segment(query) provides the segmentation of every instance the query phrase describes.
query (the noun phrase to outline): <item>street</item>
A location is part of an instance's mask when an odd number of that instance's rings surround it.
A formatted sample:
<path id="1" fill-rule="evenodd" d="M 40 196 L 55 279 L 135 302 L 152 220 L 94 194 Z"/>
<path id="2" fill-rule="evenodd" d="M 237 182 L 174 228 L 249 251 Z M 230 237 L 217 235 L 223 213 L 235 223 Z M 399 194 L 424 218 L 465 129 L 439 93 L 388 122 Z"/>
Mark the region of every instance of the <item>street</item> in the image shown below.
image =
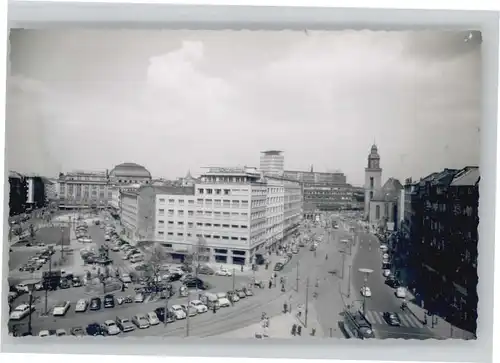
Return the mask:
<path id="1" fill-rule="evenodd" d="M 364 285 L 364 274 L 358 271 L 361 268 L 373 269 L 373 273 L 370 274 L 366 285 L 371 288 L 372 296 L 366 299 L 366 316 L 373 325 L 378 338 L 401 338 L 416 339 L 435 338 L 433 332 L 414 316 L 408 312 L 402 312 L 401 307 L 402 299 L 396 298 L 394 289 L 385 284 L 385 279 L 382 273 L 382 259 L 379 240 L 373 235 L 363 232 L 358 232 L 359 240 L 359 244 L 358 251 L 353 261 L 352 274 L 353 285 L 355 290 L 354 292 L 358 298 L 359 306 L 361 306 L 363 298 L 359 292 Z M 397 312 L 401 320 L 402 326 L 398 327 L 392 327 L 387 324 L 381 315 L 385 312 Z M 424 319 L 423 315 L 420 319 Z"/>

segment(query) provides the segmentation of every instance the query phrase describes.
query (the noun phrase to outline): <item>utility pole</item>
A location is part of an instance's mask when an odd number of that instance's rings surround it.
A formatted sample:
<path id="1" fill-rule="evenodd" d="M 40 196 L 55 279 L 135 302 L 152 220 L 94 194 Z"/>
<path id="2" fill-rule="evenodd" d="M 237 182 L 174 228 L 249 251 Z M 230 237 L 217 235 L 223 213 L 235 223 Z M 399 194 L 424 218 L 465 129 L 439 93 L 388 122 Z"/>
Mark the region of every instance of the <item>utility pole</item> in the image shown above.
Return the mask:
<path id="1" fill-rule="evenodd" d="M 296 292 L 300 291 L 299 290 L 299 268 L 300 264 L 299 266 L 299 261 L 297 261 L 297 267 L 296 265 L 297 270 L 296 279 Z"/>
<path id="2" fill-rule="evenodd" d="M 29 296 L 29 314 L 28 327 L 28 331 L 29 335 L 32 335 L 32 316 L 33 298 L 33 291 L 34 285 L 32 285 L 31 287 L 30 285 Z"/>
<path id="3" fill-rule="evenodd" d="M 48 315 L 48 295 L 49 281 L 52 282 L 51 268 L 52 266 L 52 253 L 50 253 L 49 256 L 49 267 L 47 281 L 41 280 L 44 282 L 45 294 L 45 301 L 44 305 L 45 314 Z"/>
<path id="4" fill-rule="evenodd" d="M 235 290 L 235 268 L 233 268 L 232 271 L 232 291 L 234 294 Z"/>
<path id="5" fill-rule="evenodd" d="M 61 227 L 61 238 L 60 242 L 61 246 L 61 260 L 65 259 L 64 258 L 64 250 L 63 246 L 64 240 L 64 227 Z"/>
<path id="6" fill-rule="evenodd" d="M 164 316 L 164 325 L 166 328 L 167 324 L 168 310 L 168 301 L 170 297 L 170 295 L 165 299 Z"/>
<path id="7" fill-rule="evenodd" d="M 187 304 L 186 319 L 186 337 L 189 337 L 190 325 L 189 319 L 190 297 L 190 291 L 188 290 Z"/>
<path id="8" fill-rule="evenodd" d="M 306 284 L 306 293 L 305 310 L 305 317 L 304 324 L 305 328 L 307 328 L 308 316 L 308 311 L 309 293 L 309 277 L 307 277 Z"/>
<path id="9" fill-rule="evenodd" d="M 350 298 L 351 288 L 351 275 L 352 265 L 349 265 L 348 270 L 349 268 L 348 281 L 348 298 Z"/>
<path id="10" fill-rule="evenodd" d="M 345 251 L 343 251 L 341 252 L 342 256 L 342 278 L 341 276 L 342 280 L 344 278 L 345 270 Z"/>

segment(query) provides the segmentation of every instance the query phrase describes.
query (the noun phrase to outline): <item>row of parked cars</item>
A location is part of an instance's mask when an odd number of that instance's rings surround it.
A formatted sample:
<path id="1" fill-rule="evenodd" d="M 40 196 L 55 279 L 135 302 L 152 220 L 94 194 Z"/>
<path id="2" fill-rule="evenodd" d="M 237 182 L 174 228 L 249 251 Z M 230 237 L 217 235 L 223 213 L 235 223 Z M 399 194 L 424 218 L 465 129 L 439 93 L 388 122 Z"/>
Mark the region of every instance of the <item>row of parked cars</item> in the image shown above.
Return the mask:
<path id="1" fill-rule="evenodd" d="M 32 273 L 37 270 L 39 270 L 48 262 L 50 258 L 55 252 L 54 248 L 50 247 L 43 247 L 46 245 L 40 244 L 39 246 L 44 248 L 43 250 L 36 253 L 36 254 L 29 258 L 28 262 L 24 264 L 19 267 L 19 271 Z"/>
<path id="2" fill-rule="evenodd" d="M 75 230 L 76 237 L 79 242 L 84 243 L 92 243 L 92 239 L 89 234 L 88 231 L 88 225 L 86 222 L 82 222 L 77 225 L 77 226 Z"/>
<path id="3" fill-rule="evenodd" d="M 252 289 L 240 288 L 233 292 L 223 293 L 201 293 L 197 300 L 191 300 L 186 304 L 175 304 L 169 307 L 159 307 L 147 313 L 139 313 L 130 318 L 118 316 L 113 320 L 109 319 L 101 323 L 94 322 L 88 325 L 85 329 L 82 327 L 75 327 L 70 330 L 70 334 L 76 336 L 82 336 L 86 335 L 95 336 L 103 335 L 112 336 L 133 331 L 136 329 L 146 329 L 161 323 L 171 323 L 208 312 L 209 310 L 229 307 L 241 299 L 253 295 Z M 63 336 L 68 334 L 60 328 L 59 330 L 43 330 L 39 332 L 39 337 L 44 337 L 53 335 L 58 336 Z M 104 302 L 104 307 L 111 307 L 111 296 L 108 301 L 105 295 Z M 100 298 L 94 298 L 90 303 L 90 309 L 92 309 L 92 301 Z M 107 300 L 110 305 L 106 306 Z"/>

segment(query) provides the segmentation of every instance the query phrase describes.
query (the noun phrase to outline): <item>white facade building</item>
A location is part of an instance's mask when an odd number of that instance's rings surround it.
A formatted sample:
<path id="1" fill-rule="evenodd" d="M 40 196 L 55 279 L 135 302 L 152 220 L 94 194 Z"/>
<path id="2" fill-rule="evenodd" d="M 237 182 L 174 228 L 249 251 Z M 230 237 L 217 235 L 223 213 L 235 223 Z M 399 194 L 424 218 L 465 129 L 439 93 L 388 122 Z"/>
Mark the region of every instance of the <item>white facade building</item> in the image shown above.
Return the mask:
<path id="1" fill-rule="evenodd" d="M 284 172 L 284 156 L 282 151 L 274 150 L 265 151 L 261 152 L 260 163 L 260 171 L 265 175 L 282 176 Z"/>
<path id="2" fill-rule="evenodd" d="M 192 194 L 160 194 L 156 196 L 156 218 L 155 223 L 156 239 L 169 250 L 174 258 L 181 258 L 202 243 L 209 262 L 230 263 L 245 265 L 251 264 L 256 251 L 266 240 L 266 203 L 267 187 L 259 172 L 253 168 L 211 168 L 202 175 L 200 182 L 196 184 Z"/>
<path id="3" fill-rule="evenodd" d="M 266 247 L 269 247 L 283 240 L 284 224 L 284 206 L 285 192 L 284 181 L 279 179 L 267 178 L 266 183 L 267 190 L 266 195 Z"/>

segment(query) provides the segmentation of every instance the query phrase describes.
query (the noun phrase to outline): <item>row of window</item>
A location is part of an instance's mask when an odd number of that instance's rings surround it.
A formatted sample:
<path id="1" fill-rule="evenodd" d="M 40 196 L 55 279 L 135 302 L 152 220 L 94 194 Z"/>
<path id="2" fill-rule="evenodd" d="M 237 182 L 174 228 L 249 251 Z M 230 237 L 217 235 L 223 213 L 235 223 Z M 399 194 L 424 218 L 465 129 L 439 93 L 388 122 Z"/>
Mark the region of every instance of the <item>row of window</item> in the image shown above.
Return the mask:
<path id="1" fill-rule="evenodd" d="M 235 212 L 225 212 L 199 211 L 191 211 L 187 211 L 187 216 L 192 217 L 195 215 L 199 217 L 203 216 L 210 217 L 215 216 L 213 217 L 218 217 L 222 216 L 227 217 L 231 216 L 233 217 L 237 217 L 241 216 L 245 218 L 248 217 L 248 213 L 244 212 L 243 213 Z M 184 217 L 186 214 L 184 210 L 177 210 L 177 216 Z M 175 215 L 175 211 L 173 209 L 169 209 L 167 215 L 167 216 L 171 217 Z M 165 210 L 161 208 L 157 211 L 159 216 L 165 216 Z"/>
<path id="2" fill-rule="evenodd" d="M 221 228 L 219 227 L 226 228 L 231 228 L 236 229 L 234 228 L 248 229 L 248 225 L 223 224 L 215 223 L 205 223 L 197 222 L 196 225 L 198 227 L 208 227 Z M 177 223 L 173 221 L 169 220 L 166 224 L 171 225 L 177 224 L 178 226 L 183 226 L 186 224 L 182 221 L 177 221 Z M 165 225 L 165 221 L 163 220 L 159 220 L 158 223 L 159 228 L 161 228 Z M 187 222 L 188 228 L 194 228 L 195 223 L 191 222 Z"/>
<path id="3" fill-rule="evenodd" d="M 239 237 L 223 235 L 224 236 L 217 235 L 203 234 L 196 234 L 196 237 L 203 237 L 208 239 L 210 238 L 215 239 L 230 240 L 234 240 L 247 241 L 247 237 Z M 166 235 L 171 237 L 175 236 L 180 237 L 191 237 L 194 235 L 191 233 L 186 233 L 180 232 L 176 233 L 172 232 L 167 232 Z M 165 236 L 165 232 L 163 231 L 158 231 L 158 236 Z"/>

